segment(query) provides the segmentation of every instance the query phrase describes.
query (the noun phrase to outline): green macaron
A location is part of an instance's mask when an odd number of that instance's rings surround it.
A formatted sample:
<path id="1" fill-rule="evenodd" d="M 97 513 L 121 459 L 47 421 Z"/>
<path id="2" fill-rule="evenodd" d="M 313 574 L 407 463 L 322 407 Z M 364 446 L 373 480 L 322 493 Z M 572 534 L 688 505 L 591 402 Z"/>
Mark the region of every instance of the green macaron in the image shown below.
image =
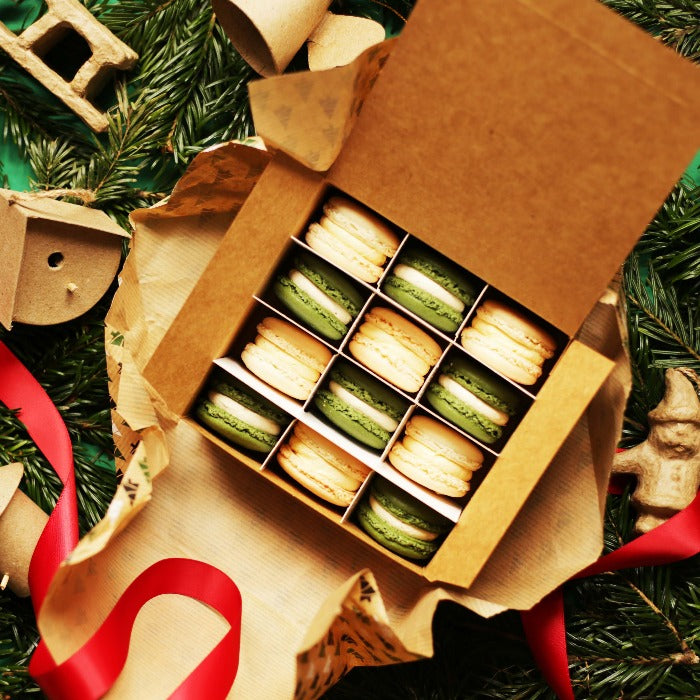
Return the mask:
<path id="1" fill-rule="evenodd" d="M 381 383 L 350 363 L 340 361 L 330 371 L 328 384 L 316 394 L 314 401 L 316 406 L 328 420 L 352 438 L 363 444 L 375 449 L 383 449 L 398 426 L 408 407 L 406 402 Z"/>
<path id="2" fill-rule="evenodd" d="M 369 498 L 365 497 L 357 506 L 357 518 L 362 528 L 376 541 L 389 550 L 409 559 L 426 560 L 436 552 L 440 543 L 440 536 L 446 533 L 453 525 L 450 521 L 406 493 L 384 478 L 376 476 L 370 485 Z M 421 539 L 405 532 L 390 521 L 395 518 L 405 524 L 408 528 L 422 530 L 428 537 L 435 536 L 434 539 Z"/>
<path id="3" fill-rule="evenodd" d="M 517 413 L 521 402 L 521 396 L 515 388 L 497 377 L 475 362 L 464 357 L 453 356 L 443 366 L 436 380 L 432 382 L 426 393 L 427 400 L 438 413 L 471 435 L 488 444 L 497 442 L 502 436 L 504 427 L 510 418 Z"/>
<path id="4" fill-rule="evenodd" d="M 440 330 L 453 333 L 460 326 L 465 314 L 476 298 L 476 286 L 465 271 L 436 253 L 417 249 L 410 249 L 400 255 L 383 285 L 383 291 L 404 307 Z"/>
<path id="5" fill-rule="evenodd" d="M 202 423 L 229 441 L 241 447 L 257 452 L 268 453 L 273 449 L 283 428 L 289 423 L 290 417 L 270 403 L 250 390 L 235 386 L 227 382 L 221 381 L 213 384 L 202 397 L 196 406 L 195 413 Z"/>
<path id="6" fill-rule="evenodd" d="M 341 273 L 319 259 L 307 254 L 302 254 L 296 257 L 288 274 L 279 276 L 273 286 L 273 291 L 285 307 L 306 325 L 324 337 L 333 340 L 339 340 L 347 333 L 349 325 L 359 312 L 363 304 L 362 296 L 354 285 Z"/>

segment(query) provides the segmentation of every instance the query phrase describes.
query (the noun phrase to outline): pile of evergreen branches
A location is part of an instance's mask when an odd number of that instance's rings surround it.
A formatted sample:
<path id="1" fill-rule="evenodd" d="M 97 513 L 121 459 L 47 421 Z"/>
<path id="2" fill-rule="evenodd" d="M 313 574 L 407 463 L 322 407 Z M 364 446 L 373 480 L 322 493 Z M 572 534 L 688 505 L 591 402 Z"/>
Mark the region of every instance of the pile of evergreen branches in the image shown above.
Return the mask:
<path id="1" fill-rule="evenodd" d="M 131 209 L 152 205 L 168 193 L 194 155 L 207 146 L 252 132 L 245 85 L 252 75 L 215 22 L 208 3 L 197 0 L 83 0 L 92 13 L 141 55 L 137 69 L 109 87 L 116 95 L 107 135 L 96 137 L 0 52 L 0 117 L 4 142 L 14 144 L 16 158 L 29 163 L 32 188 L 90 190 L 91 205 L 106 211 L 124 226 Z M 567 627 L 572 676 L 578 698 L 700 698 L 700 556 L 677 565 L 624 571 L 573 583 L 566 587 Z M 645 438 L 647 413 L 663 395 L 663 369 L 681 365 L 700 371 L 700 189 L 685 181 L 676 187 L 625 265 L 624 280 L 635 382 L 624 428 L 623 445 L 631 445 Z M 355 670 L 326 696 L 330 698 L 403 699 L 511 698 L 528 699 L 554 697 L 535 669 L 515 612 L 487 621 L 447 603 L 435 616 L 436 658 L 393 668 Z M 82 532 L 100 519 L 115 487 L 114 473 L 99 466 L 99 453 L 111 450 L 111 426 L 108 407 L 102 323 L 113 288 L 99 305 L 77 321 L 44 329 L 18 325 L 9 333 L 0 330 L 0 337 L 34 373 L 63 414 L 74 444 Z M 602 0 L 690 59 L 700 63 L 700 2 L 692 0 Z M 40 693 L 25 671 L 37 638 L 31 605 L 7 593 L 0 593 L 0 693 L 12 698 Z M 0 464 L 21 460 L 27 469 L 22 488 L 48 512 L 55 502 L 61 485 L 12 412 L 0 405 Z M 336 11 L 367 16 L 382 22 L 390 35 L 399 32 L 413 0 L 336 0 Z M 605 550 L 613 550 L 631 538 L 629 492 L 608 498 Z M 31 21 L 42 8 L 31 0 L 0 0 L 0 20 L 8 7 Z"/>

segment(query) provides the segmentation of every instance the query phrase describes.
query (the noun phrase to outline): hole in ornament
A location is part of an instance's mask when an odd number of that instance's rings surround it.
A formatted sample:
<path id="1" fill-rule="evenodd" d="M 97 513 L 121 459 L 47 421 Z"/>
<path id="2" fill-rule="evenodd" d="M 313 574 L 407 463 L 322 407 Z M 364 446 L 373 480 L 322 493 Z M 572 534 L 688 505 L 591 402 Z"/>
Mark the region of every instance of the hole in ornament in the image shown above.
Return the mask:
<path id="1" fill-rule="evenodd" d="M 67 82 L 71 82 L 79 70 L 92 56 L 92 50 L 83 36 L 70 26 L 60 25 L 36 43 L 33 48 L 34 52 L 42 58 L 45 64 Z"/>
<path id="2" fill-rule="evenodd" d="M 48 256 L 48 265 L 51 269 L 58 270 L 63 266 L 64 258 L 63 254 L 59 252 L 54 252 Z"/>

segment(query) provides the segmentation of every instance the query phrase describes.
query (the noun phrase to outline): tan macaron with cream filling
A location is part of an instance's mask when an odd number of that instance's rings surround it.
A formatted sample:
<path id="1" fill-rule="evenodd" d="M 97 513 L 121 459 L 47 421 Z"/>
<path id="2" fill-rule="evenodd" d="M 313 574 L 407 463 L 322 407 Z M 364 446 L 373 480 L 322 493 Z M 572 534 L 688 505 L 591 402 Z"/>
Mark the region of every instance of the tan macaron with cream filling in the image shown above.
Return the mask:
<path id="1" fill-rule="evenodd" d="M 403 438 L 393 446 L 389 454 L 389 460 L 396 469 L 414 481 L 439 494 L 454 497 L 463 497 L 469 490 L 469 484 L 473 472 L 482 466 L 484 456 L 477 447 L 464 437 L 435 419 L 420 415 L 412 417 L 407 424 Z"/>
<path id="2" fill-rule="evenodd" d="M 306 235 L 306 241 L 309 246 L 327 260 L 364 281 L 374 283 L 381 277 L 386 260 L 394 255 L 398 249 L 399 239 L 392 229 L 374 214 L 355 202 L 344 197 L 334 196 L 326 202 L 323 209 L 324 215 L 318 223 L 312 223 Z"/>
<path id="3" fill-rule="evenodd" d="M 433 338 L 416 325 L 389 308 L 376 307 L 366 314 L 360 327 L 349 343 L 349 351 L 360 362 L 378 375 L 399 388 L 409 392 L 416 392 L 422 385 L 426 375 L 441 356 L 441 348 Z"/>
<path id="4" fill-rule="evenodd" d="M 343 451 L 334 444 L 305 425 L 297 422 L 287 443 L 281 446 L 278 455 L 278 462 L 287 474 L 318 497 L 330 503 L 340 506 L 349 506 L 357 490 L 371 471 L 368 467 Z"/>
<path id="5" fill-rule="evenodd" d="M 557 345 L 551 335 L 517 311 L 496 300 L 488 300 L 479 306 L 471 325 L 462 332 L 461 341 L 464 348 L 477 359 L 512 380 L 524 385 L 534 385 L 541 375 L 544 362 L 553 356 Z"/>
<path id="6" fill-rule="evenodd" d="M 257 335 L 254 343 L 247 343 L 241 355 L 241 359 L 248 369 L 261 379 L 280 391 L 295 399 L 307 399 L 333 354 L 323 344 L 289 322 L 273 317 L 267 317 L 257 327 Z"/>

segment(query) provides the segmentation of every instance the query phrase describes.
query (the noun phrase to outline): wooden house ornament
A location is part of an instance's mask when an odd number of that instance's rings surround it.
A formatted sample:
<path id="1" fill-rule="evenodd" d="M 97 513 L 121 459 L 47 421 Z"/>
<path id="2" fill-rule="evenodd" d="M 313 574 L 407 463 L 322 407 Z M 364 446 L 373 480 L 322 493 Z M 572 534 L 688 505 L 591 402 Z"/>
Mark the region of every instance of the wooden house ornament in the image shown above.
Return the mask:
<path id="1" fill-rule="evenodd" d="M 13 321 L 37 325 L 57 324 L 75 318 L 90 309 L 104 295 L 116 274 L 121 260 L 122 242 L 129 235 L 103 212 L 55 200 L 34 198 L 30 195 L 0 189 L 0 257 L 3 261 L 0 271 L 0 323 L 9 330 Z"/>
<path id="2" fill-rule="evenodd" d="M 107 116 L 92 103 L 112 73 L 117 69 L 124 70 L 131 68 L 138 59 L 138 55 L 104 26 L 77 0 L 47 0 L 48 11 L 17 36 L 0 21 L 0 47 L 37 80 L 60 99 L 84 121 L 89 127 L 98 132 L 107 130 L 108 125 Z M 91 54 L 72 76 L 62 76 L 44 60 L 48 53 L 72 32 L 85 40 Z"/>

